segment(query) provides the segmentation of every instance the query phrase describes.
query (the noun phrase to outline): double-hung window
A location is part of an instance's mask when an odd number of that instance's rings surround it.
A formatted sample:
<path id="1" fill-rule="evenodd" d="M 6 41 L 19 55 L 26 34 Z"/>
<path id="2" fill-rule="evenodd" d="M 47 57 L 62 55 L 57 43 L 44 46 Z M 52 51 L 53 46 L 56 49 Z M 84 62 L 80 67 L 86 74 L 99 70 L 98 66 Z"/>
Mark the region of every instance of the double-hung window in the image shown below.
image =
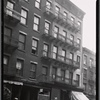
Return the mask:
<path id="1" fill-rule="evenodd" d="M 24 75 L 23 74 L 23 71 L 24 61 L 20 59 L 17 59 L 16 66 L 16 74 L 20 76 Z"/>
<path id="2" fill-rule="evenodd" d="M 19 44 L 17 45 L 19 45 L 18 49 L 23 50 L 25 50 L 25 45 L 26 39 L 26 35 L 25 35 L 21 33 L 19 35 Z"/>
<path id="3" fill-rule="evenodd" d="M 9 42 L 12 40 L 10 39 L 12 35 L 12 29 L 8 28 L 9 27 L 4 27 L 4 41 L 8 43 Z"/>
<path id="4" fill-rule="evenodd" d="M 45 33 L 48 34 L 49 34 L 50 28 L 50 23 L 46 21 L 45 22 Z"/>
<path id="5" fill-rule="evenodd" d="M 43 56 L 48 56 L 49 45 L 45 43 L 44 42 L 43 49 Z"/>
<path id="6" fill-rule="evenodd" d="M 56 79 L 57 75 L 57 68 L 53 67 L 52 70 L 52 78 L 55 79 Z"/>
<path id="7" fill-rule="evenodd" d="M 65 60 L 66 52 L 65 50 L 62 50 L 62 61 L 64 61 Z"/>
<path id="8" fill-rule="evenodd" d="M 81 22 L 78 21 L 78 26 L 80 27 L 81 26 Z"/>
<path id="9" fill-rule="evenodd" d="M 42 75 L 47 76 L 47 67 L 43 66 L 42 69 Z"/>
<path id="10" fill-rule="evenodd" d="M 35 15 L 34 16 L 34 21 L 33 28 L 35 31 L 39 31 L 40 18 L 41 17 L 39 17 Z"/>
<path id="11" fill-rule="evenodd" d="M 35 0 L 35 7 L 39 9 L 41 8 L 40 2 L 41 4 L 41 0 Z"/>
<path id="12" fill-rule="evenodd" d="M 59 27 L 55 26 L 54 29 L 54 33 L 53 35 L 56 39 L 57 37 L 57 36 L 59 33 Z"/>
<path id="13" fill-rule="evenodd" d="M 47 0 L 46 3 L 46 9 L 48 12 L 51 8 L 51 2 L 50 2 Z"/>
<path id="14" fill-rule="evenodd" d="M 80 47 L 81 41 L 78 37 L 77 42 L 77 43 Z"/>
<path id="15" fill-rule="evenodd" d="M 93 65 L 93 60 L 94 59 L 90 58 L 90 65 L 91 69 Z"/>
<path id="16" fill-rule="evenodd" d="M 80 56 L 77 55 L 77 64 L 78 62 L 80 66 Z"/>
<path id="17" fill-rule="evenodd" d="M 37 55 L 38 51 L 38 40 L 33 38 L 32 41 L 32 54 L 33 54 Z"/>
<path id="18" fill-rule="evenodd" d="M 78 83 L 77 84 L 79 87 L 80 75 L 76 74 L 76 79 Z"/>
<path id="19" fill-rule="evenodd" d="M 74 55 L 72 54 L 74 53 L 70 52 L 70 59 L 73 60 Z"/>
<path id="20" fill-rule="evenodd" d="M 67 32 L 63 30 L 63 32 L 59 33 L 59 39 L 62 39 L 60 40 L 65 41 Z"/>
<path id="21" fill-rule="evenodd" d="M 7 7 L 6 5 L 7 10 L 6 13 L 11 16 L 12 16 L 13 13 L 14 3 L 13 3 L 9 1 L 7 1 Z"/>
<path id="22" fill-rule="evenodd" d="M 33 63 L 31 63 L 30 73 L 30 77 L 31 79 L 35 79 L 36 77 L 36 70 L 37 64 Z"/>
<path id="23" fill-rule="evenodd" d="M 84 59 L 82 60 L 84 60 L 83 62 L 86 66 L 87 62 L 87 57 L 88 56 L 84 55 Z"/>
<path id="24" fill-rule="evenodd" d="M 58 17 L 59 16 L 60 8 L 57 6 L 56 5 L 55 10 L 56 10 L 55 15 Z"/>
<path id="25" fill-rule="evenodd" d="M 28 11 L 22 8 L 21 11 L 21 23 L 25 25 L 27 25 L 27 21 Z"/>
<path id="26" fill-rule="evenodd" d="M 53 46 L 53 59 L 57 59 L 57 55 L 58 49 L 56 46 Z"/>
<path id="27" fill-rule="evenodd" d="M 61 70 L 61 80 L 64 81 L 65 79 L 65 70 Z"/>
<path id="28" fill-rule="evenodd" d="M 66 20 L 68 16 L 68 12 L 67 14 L 64 10 L 63 17 L 64 15 L 64 20 Z"/>
<path id="29" fill-rule="evenodd" d="M 71 41 L 70 42 L 72 46 L 74 42 L 74 36 L 72 35 L 70 35 L 70 39 Z"/>
<path id="30" fill-rule="evenodd" d="M 9 58 L 9 57 L 4 55 L 3 60 L 4 67 L 7 66 L 8 66 Z"/>
<path id="31" fill-rule="evenodd" d="M 84 70 L 83 72 L 83 76 L 86 80 L 87 76 L 87 69 L 82 69 Z"/>
<path id="32" fill-rule="evenodd" d="M 74 17 L 71 16 L 72 26 L 74 22 L 75 21 Z"/>

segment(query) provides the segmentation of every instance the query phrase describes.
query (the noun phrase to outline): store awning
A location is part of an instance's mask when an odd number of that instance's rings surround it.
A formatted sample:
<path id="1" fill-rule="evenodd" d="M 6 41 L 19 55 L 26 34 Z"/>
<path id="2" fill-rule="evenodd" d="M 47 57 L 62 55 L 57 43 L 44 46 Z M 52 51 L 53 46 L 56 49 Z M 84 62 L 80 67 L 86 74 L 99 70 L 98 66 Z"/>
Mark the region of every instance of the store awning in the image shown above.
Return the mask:
<path id="1" fill-rule="evenodd" d="M 23 85 L 23 83 L 22 82 L 18 82 L 14 81 L 5 80 L 2 82 L 6 83 L 18 85 Z"/>
<path id="2" fill-rule="evenodd" d="M 89 100 L 82 92 L 78 92 L 72 91 L 72 97 L 73 99 L 71 100 L 75 99 L 73 100 Z"/>

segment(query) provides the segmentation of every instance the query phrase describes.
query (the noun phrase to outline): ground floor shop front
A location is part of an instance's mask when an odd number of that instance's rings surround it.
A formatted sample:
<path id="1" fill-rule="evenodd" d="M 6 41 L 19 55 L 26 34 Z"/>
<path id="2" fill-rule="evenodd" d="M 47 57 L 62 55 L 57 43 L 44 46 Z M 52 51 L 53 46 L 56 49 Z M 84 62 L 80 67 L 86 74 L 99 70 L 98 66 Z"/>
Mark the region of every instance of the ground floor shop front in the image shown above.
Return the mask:
<path id="1" fill-rule="evenodd" d="M 4 83 L 4 100 L 90 100 L 88 99 L 80 99 L 83 98 L 79 96 L 78 92 L 74 93 L 76 92 L 71 92 L 74 90 L 67 88 L 63 88 L 64 86 L 63 87 L 59 86 L 60 87 L 56 86 L 58 85 L 54 86 L 51 84 L 52 85 L 40 84 L 37 83 L 33 84 L 26 83 L 11 81 L 5 80 Z M 82 95 L 81 93 L 80 95 Z"/>

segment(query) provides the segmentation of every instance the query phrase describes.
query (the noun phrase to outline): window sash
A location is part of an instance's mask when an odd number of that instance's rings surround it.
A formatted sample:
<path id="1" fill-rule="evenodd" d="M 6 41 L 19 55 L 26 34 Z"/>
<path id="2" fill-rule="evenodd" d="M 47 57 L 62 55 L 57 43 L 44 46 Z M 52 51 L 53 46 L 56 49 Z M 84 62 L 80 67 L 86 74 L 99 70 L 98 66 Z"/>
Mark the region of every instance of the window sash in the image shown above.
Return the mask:
<path id="1" fill-rule="evenodd" d="M 43 65 L 42 69 L 42 73 L 43 75 L 47 75 L 47 67 L 44 67 Z"/>
<path id="2" fill-rule="evenodd" d="M 70 59 L 73 59 L 73 53 L 70 53 Z"/>
<path id="3" fill-rule="evenodd" d="M 8 65 L 9 58 L 6 56 L 4 56 L 3 60 L 3 64 L 6 65 Z"/>
<path id="4" fill-rule="evenodd" d="M 66 51 L 64 50 L 62 50 L 62 56 L 65 57 L 66 55 Z"/>
<path id="5" fill-rule="evenodd" d="M 47 1 L 46 2 L 46 8 L 49 9 L 51 8 L 51 2 Z"/>

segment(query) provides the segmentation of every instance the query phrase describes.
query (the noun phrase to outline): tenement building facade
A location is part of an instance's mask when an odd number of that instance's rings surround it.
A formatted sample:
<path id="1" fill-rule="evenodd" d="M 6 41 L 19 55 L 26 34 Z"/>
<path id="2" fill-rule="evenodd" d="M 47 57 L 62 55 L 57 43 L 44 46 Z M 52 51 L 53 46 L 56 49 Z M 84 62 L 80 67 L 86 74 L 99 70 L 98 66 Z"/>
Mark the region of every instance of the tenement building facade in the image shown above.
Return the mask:
<path id="1" fill-rule="evenodd" d="M 82 55 L 83 53 L 83 58 L 82 63 L 83 61 L 82 66 L 82 74 L 83 78 L 82 81 L 84 88 L 84 92 L 90 100 L 96 100 L 96 63 L 95 65 L 96 60 L 95 53 L 84 47 L 83 46 Z"/>
<path id="2" fill-rule="evenodd" d="M 43 100 L 72 100 L 72 98 L 77 98 L 76 95 L 78 96 L 83 95 L 84 99 L 84 100 L 88 100 L 82 92 L 83 92 L 82 83 L 81 67 L 82 63 L 81 64 L 82 58 L 82 30 L 83 18 L 85 14 L 84 12 L 75 5 L 69 0 L 4 0 L 4 31 L 3 38 L 4 36 L 3 43 L 4 43 L 3 50 L 4 48 L 3 57 L 3 80 L 4 86 L 3 84 L 4 94 L 4 100 Z"/>

